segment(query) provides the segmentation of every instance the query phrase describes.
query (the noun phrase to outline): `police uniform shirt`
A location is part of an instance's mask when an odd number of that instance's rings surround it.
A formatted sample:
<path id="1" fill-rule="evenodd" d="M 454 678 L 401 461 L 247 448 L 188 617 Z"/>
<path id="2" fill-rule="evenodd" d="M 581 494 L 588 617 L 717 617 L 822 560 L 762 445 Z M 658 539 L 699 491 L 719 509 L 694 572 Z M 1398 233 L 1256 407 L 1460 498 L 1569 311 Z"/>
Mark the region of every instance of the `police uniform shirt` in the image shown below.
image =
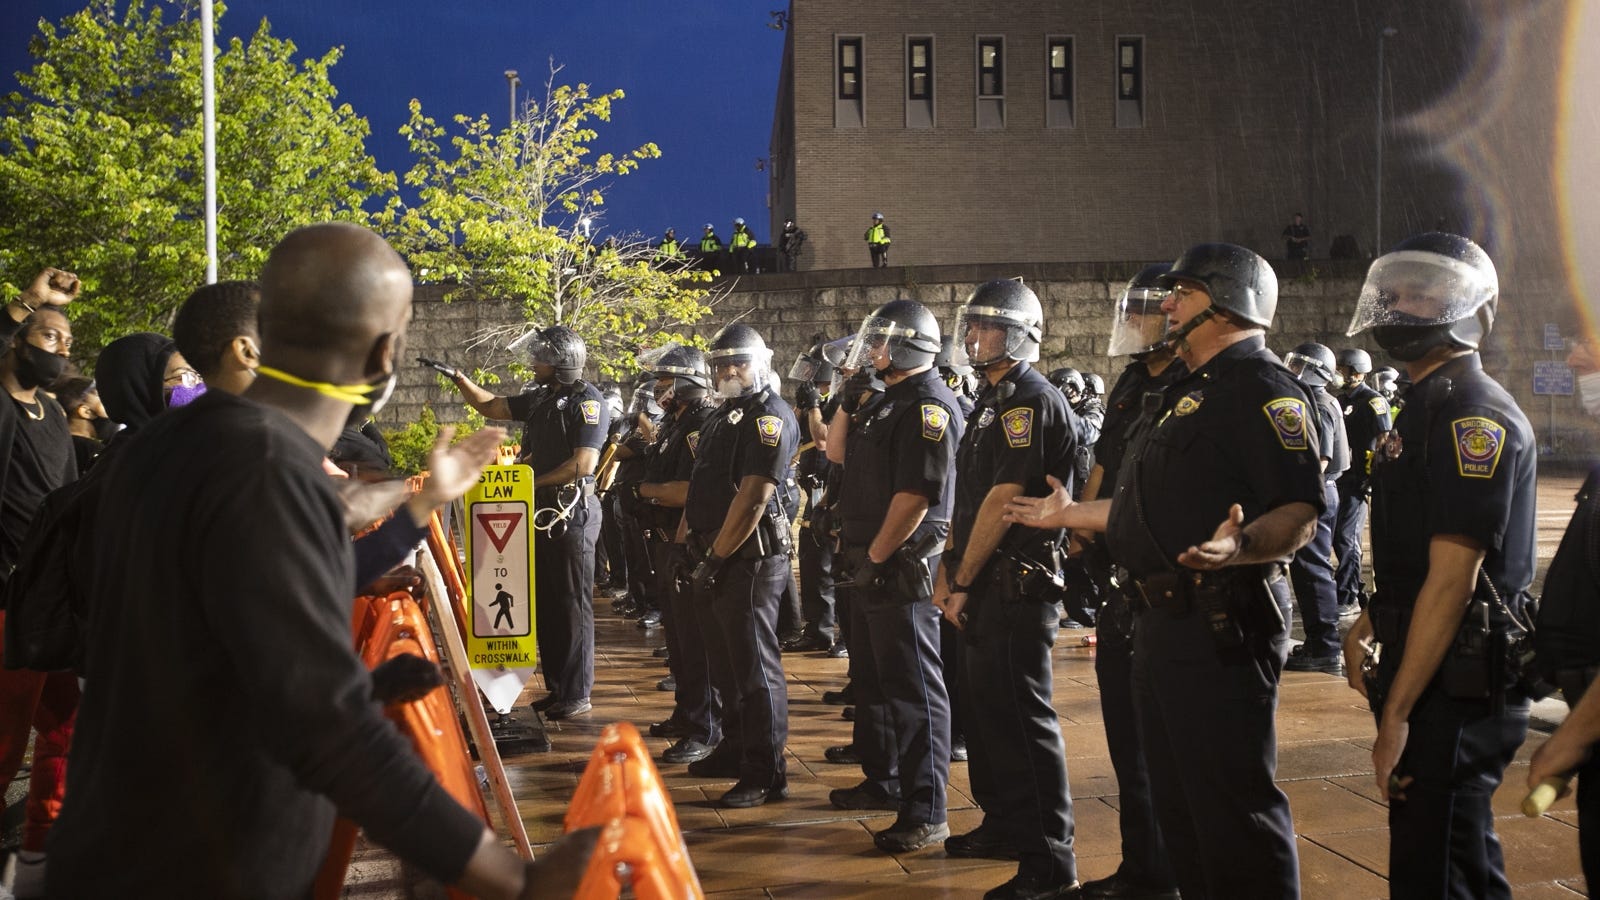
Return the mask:
<path id="1" fill-rule="evenodd" d="M 1380 436 L 1392 427 L 1392 411 L 1387 399 L 1362 382 L 1347 390 L 1341 398 L 1347 441 L 1351 454 L 1351 465 L 1339 478 L 1340 490 L 1350 495 L 1364 490 L 1370 474 L 1373 454 Z"/>
<path id="2" fill-rule="evenodd" d="M 954 457 L 963 429 L 954 412 L 959 407 L 953 394 L 932 369 L 909 377 L 887 388 L 873 412 L 850 426 L 839 506 L 844 541 L 854 544 L 868 544 L 876 537 L 895 493 L 918 493 L 929 500 L 924 522 L 947 522 L 950 517 L 954 484 Z"/>
<path id="3" fill-rule="evenodd" d="M 1319 515 L 1325 508 L 1314 408 L 1305 388 L 1266 347 L 1263 336 L 1253 335 L 1222 350 L 1198 370 L 1181 377 L 1167 389 L 1154 426 L 1123 462 L 1112 501 L 1107 537 L 1112 556 L 1138 577 L 1175 568 L 1177 556 L 1189 547 L 1209 540 L 1234 503 L 1241 504 L 1246 524 L 1278 506 L 1298 502 L 1310 504 Z"/>
<path id="4" fill-rule="evenodd" d="M 772 390 L 764 389 L 749 396 L 728 400 L 711 415 L 701 433 L 689 486 L 685 512 L 689 531 L 706 535 L 721 528 L 741 482 L 748 476 L 759 476 L 771 481 L 776 487 L 766 513 L 771 514 L 779 508 L 783 485 L 790 473 L 790 462 L 798 443 L 798 426 L 790 406 Z"/>
<path id="5" fill-rule="evenodd" d="M 1536 446 L 1530 423 L 1508 393 L 1482 371 L 1481 358 L 1474 352 L 1445 363 L 1412 388 L 1405 407 L 1375 458 L 1373 480 L 1372 548 L 1378 597 L 1409 605 L 1427 576 L 1431 538 L 1440 535 L 1465 535 L 1487 550 L 1483 568 L 1504 598 L 1525 590 L 1533 580 L 1535 559 Z"/>
<path id="6" fill-rule="evenodd" d="M 1318 410 L 1317 424 L 1320 441 L 1319 455 L 1329 461 L 1323 473 L 1326 481 L 1333 481 L 1350 467 L 1350 452 L 1343 425 L 1343 411 L 1339 401 L 1325 390 L 1313 388 L 1310 392 Z"/>
<path id="7" fill-rule="evenodd" d="M 647 461 L 643 482 L 658 484 L 689 481 L 691 476 L 704 425 L 716 408 L 710 401 L 694 401 L 691 405 L 669 420 Z M 671 540 L 675 535 L 683 511 L 679 508 L 653 505 L 644 508 L 652 511 L 655 524 L 666 532 L 665 538 Z"/>
<path id="8" fill-rule="evenodd" d="M 606 442 L 610 421 L 609 410 L 600 392 L 587 382 L 580 380 L 570 385 L 547 384 L 528 392 L 507 398 L 507 404 L 514 419 L 523 422 L 520 461 L 532 466 L 536 476 L 557 468 L 568 460 L 579 448 L 601 449 Z"/>
<path id="9" fill-rule="evenodd" d="M 1045 496 L 1052 491 L 1045 477 L 1052 474 L 1071 487 L 1078 424 L 1060 392 L 1027 363 L 1018 363 L 996 384 L 988 386 L 977 402 L 959 446 L 953 512 L 951 520 L 952 549 L 958 557 L 965 547 L 984 499 L 994 485 L 1006 483 L 1022 485 L 1025 496 Z M 1047 533 L 1020 527 L 1009 532 L 1003 545 L 1016 547 L 1032 538 L 1044 539 Z"/>
<path id="10" fill-rule="evenodd" d="M 1158 375 L 1152 376 L 1144 362 L 1135 360 L 1126 367 L 1108 395 L 1108 401 L 1099 441 L 1096 446 L 1096 462 L 1103 469 L 1098 497 L 1085 499 L 1103 499 L 1112 495 L 1125 452 L 1134 441 L 1140 422 L 1147 419 L 1144 408 L 1146 395 L 1153 395 L 1151 402 L 1159 406 L 1162 390 L 1187 373 L 1187 367 L 1181 360 L 1173 359 Z"/>
<path id="11" fill-rule="evenodd" d="M 642 429 L 634 425 L 620 437 L 620 444 L 629 449 L 633 455 L 618 462 L 615 482 L 621 484 L 639 482 L 643 480 L 649 458 L 654 452 L 657 445 L 647 440 Z M 659 418 L 654 418 L 649 420 L 659 428 Z M 659 430 L 657 440 L 661 439 Z"/>

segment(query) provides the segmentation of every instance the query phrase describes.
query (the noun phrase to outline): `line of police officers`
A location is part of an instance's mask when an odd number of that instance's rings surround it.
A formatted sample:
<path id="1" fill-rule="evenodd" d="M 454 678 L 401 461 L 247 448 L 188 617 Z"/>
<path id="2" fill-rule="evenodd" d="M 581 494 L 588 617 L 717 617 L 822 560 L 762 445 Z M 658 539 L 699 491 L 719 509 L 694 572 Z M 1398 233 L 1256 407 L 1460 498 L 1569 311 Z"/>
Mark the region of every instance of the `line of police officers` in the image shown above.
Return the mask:
<path id="1" fill-rule="evenodd" d="M 1133 357 L 1109 396 L 1096 462 L 1084 486 L 1075 485 L 1079 424 L 1061 394 L 1035 369 L 1045 321 L 1038 297 L 1017 280 L 982 284 L 957 312 L 953 362 L 971 366 L 983 388 L 968 414 L 934 365 L 944 335 L 922 304 L 900 299 L 874 310 L 856 334 L 808 436 L 840 470 L 833 574 L 852 599 L 847 617 L 858 709 L 853 743 L 866 779 L 829 797 L 841 809 L 892 808 L 898 817 L 874 842 L 899 853 L 942 840 L 949 855 L 1018 860 L 1017 875 L 987 897 L 1298 897 L 1298 859 L 1287 797 L 1275 786 L 1277 688 L 1289 648 L 1289 560 L 1315 538 L 1325 567 L 1330 545 L 1357 533 L 1370 477 L 1376 591 L 1340 648 L 1322 593 L 1301 605 L 1318 644 L 1301 652 L 1325 668 L 1331 642 L 1380 724 L 1374 758 L 1380 790 L 1390 803 L 1392 883 L 1396 897 L 1509 896 L 1488 799 L 1527 728 L 1528 695 L 1514 667 L 1533 567 L 1533 439 L 1525 417 L 1482 369 L 1476 350 L 1492 324 L 1499 288 L 1490 258 L 1467 238 L 1435 233 L 1412 238 L 1373 264 L 1352 322 L 1407 366 L 1413 391 L 1391 431 L 1386 402 L 1351 387 L 1334 423 L 1363 403 L 1374 421 L 1357 432 L 1354 465 L 1322 441 L 1316 392 L 1265 347 L 1277 300 L 1276 275 L 1258 254 L 1230 244 L 1203 244 L 1134 277 L 1118 301 L 1110 353 Z M 770 352 L 753 328 L 728 325 L 705 353 L 675 345 L 645 359 L 667 420 L 632 496 L 646 523 L 666 616 L 677 709 L 651 732 L 681 738 L 663 757 L 700 777 L 735 780 L 722 803 L 750 807 L 786 796 L 787 695 L 777 634 L 778 604 L 789 564 L 790 520 L 778 495 L 801 438 L 794 413 L 770 385 Z M 1114 876 L 1079 887 L 1064 748 L 1052 698 L 1051 654 L 1059 625 L 1053 584 L 1067 528 L 1088 548 L 1107 585 L 1096 660 L 1109 743 L 1120 786 L 1124 861 Z M 945 809 L 954 704 L 964 708 L 972 790 L 985 815 L 975 831 L 950 836 Z M 566 427 L 536 432 L 550 463 L 565 451 L 579 462 L 563 470 L 581 494 L 587 394 L 544 389 L 569 401 L 542 414 Z M 1297 347 L 1299 368 L 1367 374 L 1371 360 Z M 579 689 L 562 677 L 550 682 L 557 709 Z M 553 670 L 581 649 L 540 647 Z M 1359 565 L 1338 577 L 1360 593 Z M 532 415 L 553 405 L 539 398 L 521 403 Z"/>

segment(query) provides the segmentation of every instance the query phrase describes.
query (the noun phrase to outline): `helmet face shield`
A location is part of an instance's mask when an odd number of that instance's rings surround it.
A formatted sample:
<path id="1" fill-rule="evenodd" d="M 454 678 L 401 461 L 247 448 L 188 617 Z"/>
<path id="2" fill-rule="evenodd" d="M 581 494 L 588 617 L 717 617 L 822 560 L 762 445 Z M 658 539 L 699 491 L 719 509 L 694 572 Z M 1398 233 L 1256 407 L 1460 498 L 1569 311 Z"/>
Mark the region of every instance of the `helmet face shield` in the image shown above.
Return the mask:
<path id="1" fill-rule="evenodd" d="M 882 368 L 877 363 L 881 352 L 885 356 L 904 340 L 917 337 L 915 329 L 905 327 L 891 319 L 870 315 L 864 318 L 845 355 L 844 367 L 858 369 L 869 367 L 876 369 Z"/>
<path id="2" fill-rule="evenodd" d="M 767 387 L 769 383 L 771 350 L 763 346 L 752 345 L 726 347 L 707 351 L 706 358 L 712 372 L 714 393 L 721 399 L 728 399 L 752 394 Z"/>
<path id="3" fill-rule="evenodd" d="M 820 368 L 820 362 L 806 354 L 800 354 L 790 369 L 787 376 L 791 381 L 811 382 Z"/>
<path id="4" fill-rule="evenodd" d="M 1381 257 L 1371 266 L 1346 334 L 1352 336 L 1371 328 L 1386 326 L 1434 326 L 1469 318 L 1498 295 L 1498 283 L 1494 272 L 1441 254 L 1417 250 L 1401 250 Z"/>
<path id="5" fill-rule="evenodd" d="M 954 365 L 982 367 L 1004 360 L 1036 361 L 1039 357 L 1038 339 L 1030 340 L 1030 336 L 1038 333 L 1037 325 L 1017 311 L 995 307 L 964 305 L 958 309 L 953 332 L 955 343 L 951 353 Z"/>
<path id="6" fill-rule="evenodd" d="M 1107 355 L 1112 357 L 1148 353 L 1163 346 L 1167 329 L 1166 315 L 1160 308 L 1171 292 L 1169 288 L 1137 287 L 1124 290 L 1116 305 Z"/>

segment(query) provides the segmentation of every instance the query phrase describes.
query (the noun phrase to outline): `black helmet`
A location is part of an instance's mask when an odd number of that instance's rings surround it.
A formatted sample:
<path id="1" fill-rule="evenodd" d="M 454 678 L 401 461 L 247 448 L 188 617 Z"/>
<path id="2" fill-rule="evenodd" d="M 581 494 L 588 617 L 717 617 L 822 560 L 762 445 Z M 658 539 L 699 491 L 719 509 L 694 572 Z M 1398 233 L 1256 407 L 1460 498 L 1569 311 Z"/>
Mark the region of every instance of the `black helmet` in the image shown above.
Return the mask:
<path id="1" fill-rule="evenodd" d="M 724 390 L 725 385 L 718 383 L 716 388 L 724 397 L 749 394 L 768 387 L 771 352 L 761 335 L 753 328 L 740 322 L 726 326 L 717 332 L 706 355 L 707 364 L 714 371 L 719 366 L 732 364 L 746 366 L 746 372 L 751 381 L 747 385 L 741 377 L 738 391 Z"/>
<path id="2" fill-rule="evenodd" d="M 1037 360 L 1042 339 L 1043 311 L 1037 295 L 1019 280 L 1005 279 L 988 282 L 979 286 L 958 310 L 953 334 L 957 340 L 955 362 L 977 367 L 990 365 L 1004 359 L 1031 361 Z M 1006 329 L 1004 345 L 987 358 L 975 359 L 970 355 L 979 349 L 976 341 L 968 335 L 972 324 Z"/>
<path id="3" fill-rule="evenodd" d="M 687 398 L 702 396 L 711 386 L 711 375 L 702 351 L 694 347 L 674 343 L 640 356 L 640 363 L 654 379 L 674 378 L 674 396 Z"/>
<path id="4" fill-rule="evenodd" d="M 821 335 L 817 335 L 810 349 L 798 355 L 787 376 L 790 380 L 814 383 L 831 382 L 834 372 L 834 365 L 826 356 L 824 352 L 825 343 Z"/>
<path id="5" fill-rule="evenodd" d="M 1087 394 L 1091 397 L 1098 398 L 1104 397 L 1106 390 L 1105 380 L 1099 375 L 1094 373 L 1090 373 L 1085 376 L 1085 385 Z"/>
<path id="6" fill-rule="evenodd" d="M 1466 237 L 1440 232 L 1430 232 L 1408 238 L 1372 264 L 1347 333 L 1352 336 L 1371 327 L 1376 341 L 1396 359 L 1408 361 L 1419 359 L 1435 347 L 1447 345 L 1475 351 L 1492 328 L 1498 300 L 1498 277 L 1492 261 L 1484 250 Z"/>
<path id="7" fill-rule="evenodd" d="M 1372 372 L 1372 363 L 1370 355 L 1364 350 L 1359 348 L 1347 348 L 1337 351 L 1337 367 L 1346 368 L 1357 374 L 1364 374 Z"/>
<path id="8" fill-rule="evenodd" d="M 1333 381 L 1336 373 L 1336 361 L 1333 351 L 1324 345 L 1316 342 L 1304 342 L 1284 356 L 1284 362 L 1302 382 L 1315 386 L 1324 386 Z"/>
<path id="9" fill-rule="evenodd" d="M 1266 328 L 1271 326 L 1277 302 L 1278 286 L 1275 273 L 1265 259 L 1247 248 L 1227 243 L 1209 243 L 1191 247 L 1173 263 L 1169 272 L 1158 279 L 1160 284 L 1170 289 L 1181 279 L 1196 281 L 1204 285 L 1211 300 L 1212 308 L 1225 311 L 1250 323 Z"/>
<path id="10" fill-rule="evenodd" d="M 536 331 L 530 344 L 529 352 L 532 363 L 552 366 L 556 372 L 556 380 L 563 384 L 571 384 L 579 378 L 586 363 L 586 347 L 583 338 L 568 326 L 554 325 Z"/>
<path id="11" fill-rule="evenodd" d="M 1047 375 L 1047 380 L 1054 386 L 1072 403 L 1078 402 L 1084 394 L 1086 386 L 1085 379 L 1077 369 L 1069 367 L 1055 369 Z"/>
<path id="12" fill-rule="evenodd" d="M 882 305 L 864 318 L 844 364 L 848 368 L 862 368 L 872 364 L 874 356 L 879 348 L 886 348 L 890 368 L 902 372 L 932 366 L 940 349 L 941 336 L 937 319 L 923 304 L 911 299 L 897 299 Z"/>
<path id="13" fill-rule="evenodd" d="M 1161 307 L 1171 289 L 1160 281 L 1171 269 L 1166 263 L 1146 266 L 1130 279 L 1119 297 L 1115 308 L 1113 325 L 1107 351 L 1108 356 L 1128 355 L 1137 359 L 1142 358 L 1165 345 L 1166 316 Z"/>
<path id="14" fill-rule="evenodd" d="M 972 373 L 970 365 L 958 364 L 954 361 L 955 351 L 955 336 L 951 334 L 943 334 L 941 338 L 940 350 L 934 361 L 935 367 L 944 370 L 949 370 L 951 373 L 964 376 Z"/>

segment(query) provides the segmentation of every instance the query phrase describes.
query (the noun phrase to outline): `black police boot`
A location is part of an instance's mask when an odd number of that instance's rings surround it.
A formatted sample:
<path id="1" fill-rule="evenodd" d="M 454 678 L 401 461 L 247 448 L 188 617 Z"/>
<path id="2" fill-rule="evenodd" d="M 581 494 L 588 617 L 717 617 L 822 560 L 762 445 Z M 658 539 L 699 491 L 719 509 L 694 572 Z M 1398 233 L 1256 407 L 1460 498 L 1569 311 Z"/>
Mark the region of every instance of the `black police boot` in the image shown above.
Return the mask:
<path id="1" fill-rule="evenodd" d="M 593 709 L 589 698 L 585 697 L 557 703 L 544 712 L 545 718 L 552 720 L 563 720 L 587 713 Z"/>
<path id="2" fill-rule="evenodd" d="M 947 838 L 949 834 L 948 823 L 901 824 L 898 820 L 891 828 L 878 832 L 874 836 L 874 843 L 879 849 L 892 853 L 902 853 L 915 851 Z"/>
<path id="3" fill-rule="evenodd" d="M 824 691 L 822 698 L 824 703 L 832 705 L 849 705 L 855 702 L 853 684 L 848 683 L 843 689 L 838 691 Z"/>
<path id="4" fill-rule="evenodd" d="M 829 746 L 824 753 L 825 760 L 830 763 L 845 765 L 859 765 L 861 760 L 853 745 Z"/>
<path id="5" fill-rule="evenodd" d="M 1053 882 L 1028 875 L 1018 874 L 1008 882 L 984 894 L 984 900 L 1053 900 L 1053 898 L 1075 898 L 1080 896 L 1079 884 L 1075 881 L 1065 884 Z"/>
<path id="6" fill-rule="evenodd" d="M 979 858 L 1009 860 L 1015 860 L 1020 858 L 1015 843 L 981 827 L 971 832 L 949 837 L 943 845 L 947 855 L 960 858 Z"/>
<path id="7" fill-rule="evenodd" d="M 692 763 L 706 758 L 713 752 L 714 748 L 704 743 L 688 738 L 684 738 L 665 751 L 662 756 L 663 761 L 669 763 Z"/>
<path id="8" fill-rule="evenodd" d="M 871 781 L 864 781 L 855 787 L 836 789 L 830 792 L 829 797 L 830 802 L 835 808 L 843 810 L 880 810 L 899 811 L 901 804 L 900 798 L 892 796 Z"/>
<path id="9" fill-rule="evenodd" d="M 1083 883 L 1080 896 L 1088 900 L 1177 900 L 1180 896 L 1178 890 L 1174 888 L 1165 889 L 1149 887 L 1126 877 L 1120 871 L 1108 877 Z"/>
<path id="10" fill-rule="evenodd" d="M 761 786 L 739 782 L 722 796 L 720 802 L 724 807 L 739 808 L 749 808 L 785 799 L 788 793 L 786 783 L 775 786 Z"/>

